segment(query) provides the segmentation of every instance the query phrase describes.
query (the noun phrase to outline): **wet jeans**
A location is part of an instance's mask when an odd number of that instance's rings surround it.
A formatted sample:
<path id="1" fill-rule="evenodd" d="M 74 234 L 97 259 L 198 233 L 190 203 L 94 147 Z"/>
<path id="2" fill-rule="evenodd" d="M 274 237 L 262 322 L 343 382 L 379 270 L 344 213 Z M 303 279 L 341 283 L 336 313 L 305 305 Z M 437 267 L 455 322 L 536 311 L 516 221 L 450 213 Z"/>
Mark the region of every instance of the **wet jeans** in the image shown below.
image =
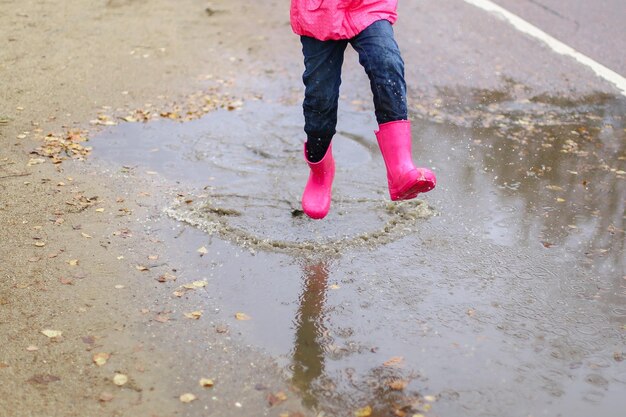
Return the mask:
<path id="1" fill-rule="evenodd" d="M 369 77 L 374 100 L 376 118 L 379 124 L 399 120 L 407 120 L 406 87 L 404 76 L 404 63 L 394 36 L 392 26 L 387 20 L 381 20 L 372 24 L 352 39 L 322 41 L 302 35 L 301 40 L 303 49 L 305 68 L 303 79 L 305 86 L 305 95 L 303 106 L 305 121 L 305 131 L 309 138 L 332 138 L 336 131 L 337 114 L 341 73 L 345 49 L 349 43 L 359 53 L 359 61 Z"/>

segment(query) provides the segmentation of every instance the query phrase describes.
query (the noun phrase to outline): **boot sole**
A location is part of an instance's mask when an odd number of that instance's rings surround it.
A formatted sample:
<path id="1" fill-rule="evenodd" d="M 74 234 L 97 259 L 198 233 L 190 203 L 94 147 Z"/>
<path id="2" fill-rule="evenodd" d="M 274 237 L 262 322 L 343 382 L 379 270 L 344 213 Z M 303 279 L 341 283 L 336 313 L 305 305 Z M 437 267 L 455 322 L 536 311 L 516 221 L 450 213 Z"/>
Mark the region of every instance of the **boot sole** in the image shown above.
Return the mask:
<path id="1" fill-rule="evenodd" d="M 432 190 L 435 186 L 434 182 L 427 180 L 419 180 L 414 183 L 409 185 L 406 189 L 400 191 L 393 196 L 391 196 L 391 201 L 405 200 L 409 200 L 417 197 L 420 193 L 424 193 Z"/>

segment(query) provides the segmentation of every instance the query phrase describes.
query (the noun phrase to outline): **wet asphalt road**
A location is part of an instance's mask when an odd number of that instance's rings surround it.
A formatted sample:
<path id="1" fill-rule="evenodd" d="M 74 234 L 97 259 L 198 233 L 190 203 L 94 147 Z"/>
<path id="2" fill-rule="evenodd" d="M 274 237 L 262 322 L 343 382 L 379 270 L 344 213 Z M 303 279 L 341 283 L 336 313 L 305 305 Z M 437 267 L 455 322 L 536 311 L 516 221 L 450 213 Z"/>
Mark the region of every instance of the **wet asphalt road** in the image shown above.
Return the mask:
<path id="1" fill-rule="evenodd" d="M 620 416 L 625 406 L 626 371 L 623 359 L 626 327 L 625 252 L 626 101 L 615 88 L 569 58 L 558 55 L 479 9 L 460 1 L 402 2 L 396 32 L 407 63 L 416 161 L 437 171 L 439 187 L 410 205 L 387 202 L 384 168 L 372 134 L 375 127 L 367 81 L 352 52 L 345 67 L 338 134 L 334 140 L 338 168 L 330 216 L 318 223 L 294 213 L 307 173 L 301 157 L 300 64 L 297 41 L 284 32 L 286 50 L 265 75 L 266 61 L 237 81 L 240 89 L 258 94 L 238 111 L 221 110 L 184 124 L 165 121 L 115 126 L 94 141 L 94 156 L 104 171 L 124 165 L 159 173 L 169 187 L 163 198 L 162 237 L 171 249 L 170 257 L 185 265 L 180 274 L 208 279 L 207 302 L 244 342 L 273 356 L 312 413 L 347 416 L 369 404 L 375 416 L 426 414 L 436 416 Z M 617 45 L 597 45 L 567 28 L 570 20 L 579 22 L 578 31 L 597 31 L 592 11 L 573 7 L 564 12 L 553 4 L 522 3 L 517 13 L 565 42 L 578 43 L 580 50 L 619 71 Z M 254 319 L 238 323 L 232 316 L 242 310 Z M 606 36 L 625 30 L 607 23 Z M 196 249 L 205 244 L 209 253 L 198 260 Z M 620 4 L 606 1 L 606 11 Z"/>
<path id="2" fill-rule="evenodd" d="M 624 76 L 626 72 L 626 57 L 623 52 L 626 48 L 626 27 L 623 22 L 626 15 L 626 3 L 620 0 L 602 0 L 590 2 L 583 0 L 571 0 L 567 1 L 559 0 L 496 0 L 495 2 L 580 52 Z"/>

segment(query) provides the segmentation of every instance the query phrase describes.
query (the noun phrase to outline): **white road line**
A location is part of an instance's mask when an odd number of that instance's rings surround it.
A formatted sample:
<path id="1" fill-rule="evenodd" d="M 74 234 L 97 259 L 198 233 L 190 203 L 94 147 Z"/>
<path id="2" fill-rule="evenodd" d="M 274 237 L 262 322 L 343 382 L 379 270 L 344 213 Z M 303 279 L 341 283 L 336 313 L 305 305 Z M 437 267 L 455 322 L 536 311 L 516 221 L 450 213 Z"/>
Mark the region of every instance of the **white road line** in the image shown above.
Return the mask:
<path id="1" fill-rule="evenodd" d="M 625 97 L 626 95 L 626 78 L 590 58 L 558 40 L 523 19 L 492 2 L 488 0 L 462 0 L 468 3 L 491 13 L 503 19 L 520 31 L 533 37 L 541 41 L 557 53 L 571 57 L 580 63 L 588 67 L 598 76 L 615 85 Z"/>

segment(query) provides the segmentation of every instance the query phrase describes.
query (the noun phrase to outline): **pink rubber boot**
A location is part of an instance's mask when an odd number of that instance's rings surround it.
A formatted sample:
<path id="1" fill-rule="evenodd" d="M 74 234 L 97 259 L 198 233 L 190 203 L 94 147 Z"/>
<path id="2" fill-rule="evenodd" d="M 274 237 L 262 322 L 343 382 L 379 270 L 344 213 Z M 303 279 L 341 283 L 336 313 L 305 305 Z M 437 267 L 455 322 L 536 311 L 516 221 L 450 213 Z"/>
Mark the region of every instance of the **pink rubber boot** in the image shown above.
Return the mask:
<path id="1" fill-rule="evenodd" d="M 306 144 L 305 142 L 304 156 L 310 168 L 310 173 L 302 198 L 302 207 L 305 214 L 314 219 L 322 219 L 328 214 L 331 201 L 331 192 L 335 171 L 335 165 L 332 153 L 332 144 L 329 146 L 323 159 L 318 162 L 309 162 L 307 157 Z"/>
<path id="2" fill-rule="evenodd" d="M 411 136 L 410 121 L 406 120 L 387 122 L 379 126 L 379 130 L 375 132 L 387 170 L 388 183 L 391 200 L 406 200 L 414 198 L 420 193 L 428 192 L 436 186 L 436 178 L 433 172 L 425 168 L 416 168 L 412 162 L 411 149 Z"/>

